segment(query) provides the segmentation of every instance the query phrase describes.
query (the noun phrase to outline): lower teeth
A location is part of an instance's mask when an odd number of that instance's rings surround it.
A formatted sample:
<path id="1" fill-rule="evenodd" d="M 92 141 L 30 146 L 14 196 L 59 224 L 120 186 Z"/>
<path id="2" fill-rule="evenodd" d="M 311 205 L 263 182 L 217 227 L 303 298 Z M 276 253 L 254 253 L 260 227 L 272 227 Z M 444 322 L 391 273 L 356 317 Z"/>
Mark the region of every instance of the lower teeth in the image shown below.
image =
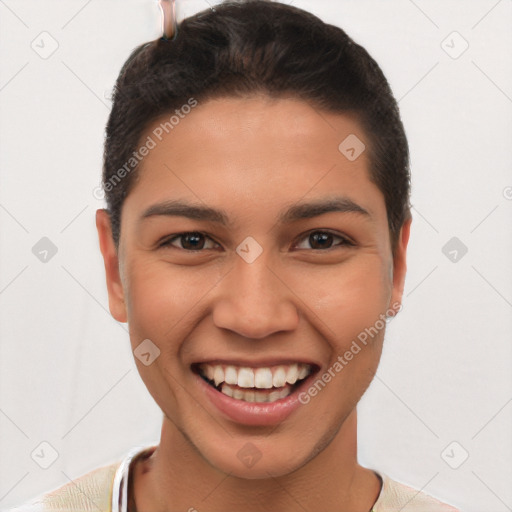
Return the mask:
<path id="1" fill-rule="evenodd" d="M 222 383 L 220 391 L 225 395 L 238 400 L 260 403 L 266 402 L 270 403 L 286 397 L 292 393 L 292 386 L 285 386 L 281 388 L 275 388 L 275 390 L 270 392 L 266 391 L 256 390 L 253 388 L 247 390 L 243 390 L 239 388 L 235 388 L 225 383 Z"/>

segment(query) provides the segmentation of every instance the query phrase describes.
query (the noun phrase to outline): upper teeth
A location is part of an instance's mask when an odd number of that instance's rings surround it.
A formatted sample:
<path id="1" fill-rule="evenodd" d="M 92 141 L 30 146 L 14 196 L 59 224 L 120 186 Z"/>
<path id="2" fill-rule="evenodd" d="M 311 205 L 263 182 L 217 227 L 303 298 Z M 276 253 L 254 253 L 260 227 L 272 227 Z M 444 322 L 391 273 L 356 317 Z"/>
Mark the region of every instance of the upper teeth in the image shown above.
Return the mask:
<path id="1" fill-rule="evenodd" d="M 269 389 L 273 387 L 283 387 L 286 383 L 293 384 L 297 381 L 307 377 L 311 372 L 311 365 L 299 363 L 269 367 L 249 368 L 251 367 L 239 367 L 232 365 L 215 365 L 203 363 L 199 367 L 201 371 L 208 379 L 213 380 L 216 387 L 223 382 L 245 388 L 250 388 Z"/>

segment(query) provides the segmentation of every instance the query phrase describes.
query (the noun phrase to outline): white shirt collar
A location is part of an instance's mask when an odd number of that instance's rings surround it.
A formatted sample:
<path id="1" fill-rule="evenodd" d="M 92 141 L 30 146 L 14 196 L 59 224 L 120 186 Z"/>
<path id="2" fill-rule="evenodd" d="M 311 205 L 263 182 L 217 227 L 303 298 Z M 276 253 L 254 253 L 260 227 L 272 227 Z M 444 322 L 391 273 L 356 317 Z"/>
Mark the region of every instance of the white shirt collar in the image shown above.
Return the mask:
<path id="1" fill-rule="evenodd" d="M 153 450 L 157 447 L 153 446 L 147 447 L 138 446 L 131 449 L 122 461 L 116 471 L 113 484 L 112 497 L 112 502 L 111 506 L 112 512 L 128 512 L 128 491 L 130 471 L 132 461 L 139 455 L 148 450 Z"/>

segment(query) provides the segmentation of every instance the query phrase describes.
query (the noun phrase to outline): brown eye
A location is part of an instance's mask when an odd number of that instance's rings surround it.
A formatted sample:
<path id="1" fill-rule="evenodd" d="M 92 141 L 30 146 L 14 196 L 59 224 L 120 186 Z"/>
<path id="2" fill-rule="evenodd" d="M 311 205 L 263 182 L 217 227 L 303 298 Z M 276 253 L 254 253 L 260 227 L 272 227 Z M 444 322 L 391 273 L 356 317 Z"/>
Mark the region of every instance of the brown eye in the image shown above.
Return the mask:
<path id="1" fill-rule="evenodd" d="M 327 231 L 314 231 L 302 239 L 306 241 L 306 242 L 311 247 L 306 247 L 302 244 L 298 244 L 297 248 L 302 249 L 306 249 L 310 248 L 316 250 L 328 249 L 332 249 L 338 246 L 351 246 L 355 245 L 346 238 Z M 336 239 L 341 240 L 341 243 L 338 243 L 333 246 L 333 244 Z"/>
<path id="2" fill-rule="evenodd" d="M 174 236 L 162 242 L 158 247 L 171 247 L 181 249 L 188 251 L 200 251 L 204 249 L 214 248 L 215 242 L 201 232 L 186 232 Z M 207 242 L 212 242 L 208 248 Z"/>
<path id="3" fill-rule="evenodd" d="M 186 234 L 182 236 L 182 248 L 189 250 L 195 250 L 202 249 L 205 244 L 205 240 L 203 235 L 199 233 L 189 233 L 191 234 Z"/>
<path id="4" fill-rule="evenodd" d="M 332 245 L 333 241 L 333 235 L 329 233 L 317 232 L 309 235 L 309 241 L 313 249 L 321 249 L 328 248 Z"/>

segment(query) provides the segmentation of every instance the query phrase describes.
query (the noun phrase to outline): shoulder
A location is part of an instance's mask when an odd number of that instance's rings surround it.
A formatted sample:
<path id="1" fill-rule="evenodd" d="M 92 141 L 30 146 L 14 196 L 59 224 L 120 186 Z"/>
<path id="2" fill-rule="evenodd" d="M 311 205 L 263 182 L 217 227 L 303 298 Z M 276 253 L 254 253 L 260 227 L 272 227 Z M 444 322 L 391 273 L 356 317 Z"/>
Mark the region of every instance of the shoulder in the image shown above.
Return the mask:
<path id="1" fill-rule="evenodd" d="M 452 506 L 442 502 L 435 498 L 421 491 L 416 490 L 401 483 L 393 480 L 383 473 L 376 472 L 381 478 L 383 482 L 381 492 L 371 512 L 395 512 L 400 509 L 403 512 L 459 512 L 459 510 Z"/>
<path id="2" fill-rule="evenodd" d="M 67 484 L 59 488 L 44 494 L 35 499 L 7 512 L 111 512 L 111 500 L 113 483 L 116 472 L 121 462 L 119 462 L 98 468 L 87 473 Z"/>

